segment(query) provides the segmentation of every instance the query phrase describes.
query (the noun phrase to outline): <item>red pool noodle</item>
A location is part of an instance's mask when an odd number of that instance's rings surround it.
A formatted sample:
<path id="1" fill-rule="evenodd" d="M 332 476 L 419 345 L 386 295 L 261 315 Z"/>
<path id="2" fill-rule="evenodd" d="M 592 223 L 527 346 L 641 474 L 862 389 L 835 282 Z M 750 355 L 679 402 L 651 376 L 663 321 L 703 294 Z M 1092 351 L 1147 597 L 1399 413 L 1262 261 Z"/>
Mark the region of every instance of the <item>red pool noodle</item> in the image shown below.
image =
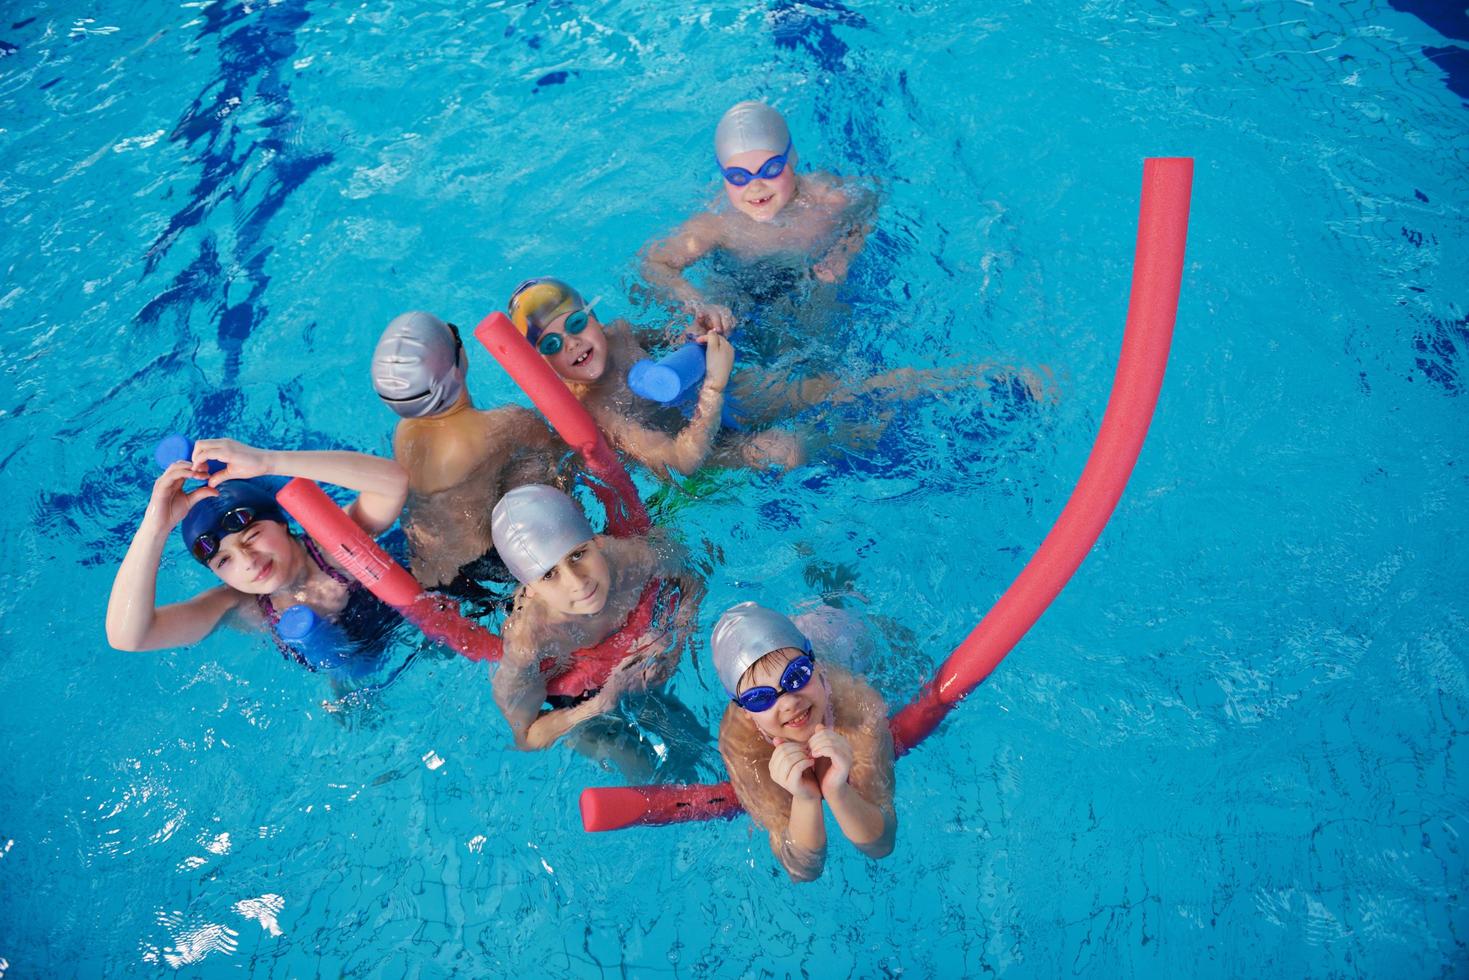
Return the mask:
<path id="1" fill-rule="evenodd" d="M 475 328 L 475 335 L 533 402 L 565 442 L 580 454 L 601 484 L 592 483 L 592 489 L 607 512 L 609 533 L 621 537 L 648 533 L 651 524 L 645 508 L 625 469 L 612 451 L 594 420 L 541 355 L 532 347 L 503 313 L 494 311 Z"/>
<path id="2" fill-rule="evenodd" d="M 288 482 L 276 495 L 277 501 L 299 522 L 313 540 L 374 595 L 400 612 L 432 640 L 443 643 L 471 660 L 498 660 L 502 652 L 501 638 L 462 616 L 454 602 L 424 590 L 420 583 L 383 551 L 374 540 L 312 481 L 297 477 Z"/>
<path id="3" fill-rule="evenodd" d="M 1191 158 L 1153 158 L 1145 161 L 1139 223 L 1127 324 L 1112 390 L 1099 432 L 1077 485 L 1039 549 L 1002 597 L 910 703 L 890 720 L 899 757 L 933 732 L 951 709 L 986 678 L 1060 592 L 1094 544 L 1120 498 L 1141 449 L 1161 387 L 1176 315 L 1185 248 L 1193 166 Z M 741 809 L 728 782 L 712 786 L 669 786 L 590 788 L 582 792 L 580 805 L 584 826 L 590 832 L 735 815 Z"/>

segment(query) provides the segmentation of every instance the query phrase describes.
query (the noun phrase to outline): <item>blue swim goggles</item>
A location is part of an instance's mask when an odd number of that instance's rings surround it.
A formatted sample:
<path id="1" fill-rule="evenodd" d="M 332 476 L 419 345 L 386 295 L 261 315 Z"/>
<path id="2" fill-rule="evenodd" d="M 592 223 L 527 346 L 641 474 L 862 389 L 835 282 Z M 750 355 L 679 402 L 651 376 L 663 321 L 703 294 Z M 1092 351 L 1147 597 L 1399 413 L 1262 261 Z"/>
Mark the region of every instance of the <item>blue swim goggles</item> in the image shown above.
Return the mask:
<path id="1" fill-rule="evenodd" d="M 793 142 L 788 138 L 788 144 L 783 152 L 766 160 L 754 174 L 741 167 L 725 167 L 720 163 L 720 170 L 725 181 L 736 186 L 744 186 L 756 179 L 770 180 L 780 176 L 787 164 L 787 160 L 792 148 Z"/>
<path id="2" fill-rule="evenodd" d="M 779 680 L 780 689 L 764 686 L 750 688 L 732 699 L 744 710 L 755 713 L 763 712 L 773 707 L 782 694 L 799 691 L 809 684 L 814 674 L 814 654 L 807 645 L 805 652 L 792 659 L 785 668 Z"/>
<path id="3" fill-rule="evenodd" d="M 565 335 L 578 335 L 586 328 L 590 312 L 598 299 L 567 316 L 562 326 Z M 564 347 L 563 333 L 547 333 L 541 335 L 535 342 L 536 351 L 549 358 L 559 353 Z"/>

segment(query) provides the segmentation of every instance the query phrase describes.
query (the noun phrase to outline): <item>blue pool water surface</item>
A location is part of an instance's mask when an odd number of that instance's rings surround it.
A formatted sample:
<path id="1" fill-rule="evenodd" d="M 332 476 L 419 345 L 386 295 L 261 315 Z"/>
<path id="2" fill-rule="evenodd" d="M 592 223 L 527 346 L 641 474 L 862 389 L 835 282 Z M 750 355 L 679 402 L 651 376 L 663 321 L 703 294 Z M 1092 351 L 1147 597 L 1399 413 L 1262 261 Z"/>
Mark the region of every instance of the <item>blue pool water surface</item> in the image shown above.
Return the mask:
<path id="1" fill-rule="evenodd" d="M 1462 12 L 1427 3 L 819 2 L 380 4 L 224 0 L 106 7 L 16 1 L 0 20 L 0 340 L 4 670 L 0 670 L 0 976 L 207 976 L 1455 976 L 1469 971 L 1465 903 L 1469 466 L 1469 116 Z M 747 820 L 585 835 L 575 807 L 580 788 L 619 780 L 571 751 L 514 752 L 482 667 L 398 634 L 393 683 L 348 706 L 260 639 L 222 631 L 193 649 L 126 655 L 107 648 L 101 624 L 110 581 L 148 497 L 153 441 L 171 429 L 273 446 L 389 450 L 392 419 L 367 382 L 371 345 L 393 314 L 419 307 L 472 326 L 530 274 L 571 278 L 610 315 L 666 320 L 638 287 L 636 250 L 718 193 L 709 147 L 717 115 L 745 97 L 770 98 L 788 114 L 802 165 L 867 179 L 881 194 L 876 229 L 842 289 L 821 294 L 827 335 L 861 371 L 1003 362 L 1055 379 L 1042 402 L 1019 408 L 994 389 L 964 387 L 903 407 L 900 433 L 857 461 L 822 462 L 781 479 L 726 474 L 649 494 L 711 581 L 703 621 L 744 598 L 784 607 L 830 595 L 865 613 L 881 640 L 869 675 L 894 705 L 904 703 L 1017 574 L 1066 502 L 1109 394 L 1126 308 L 1142 158 L 1189 155 L 1198 161 L 1178 329 L 1157 416 L 1126 494 L 1089 560 L 1008 660 L 898 769 L 899 848 L 879 864 L 836 842 L 819 884 L 791 886 Z M 722 701 L 701 643 L 672 687 L 712 728 Z M 468 383 L 479 405 L 525 400 L 478 348 Z M 159 598 L 176 601 L 209 584 L 191 559 L 169 550 Z"/>

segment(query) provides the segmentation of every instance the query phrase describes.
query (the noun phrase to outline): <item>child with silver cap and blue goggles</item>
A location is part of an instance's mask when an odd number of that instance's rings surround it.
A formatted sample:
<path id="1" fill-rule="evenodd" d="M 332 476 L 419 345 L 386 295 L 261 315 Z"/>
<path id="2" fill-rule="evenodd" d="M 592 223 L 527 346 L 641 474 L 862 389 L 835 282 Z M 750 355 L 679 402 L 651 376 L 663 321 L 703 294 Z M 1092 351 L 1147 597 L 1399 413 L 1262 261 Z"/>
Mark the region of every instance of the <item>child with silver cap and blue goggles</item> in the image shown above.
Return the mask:
<path id="1" fill-rule="evenodd" d="M 568 450 L 535 413 L 513 404 L 490 410 L 476 409 L 466 385 L 468 357 L 457 327 L 427 312 L 414 311 L 396 316 L 385 328 L 374 351 L 371 366 L 372 383 L 381 400 L 400 417 L 393 436 L 394 457 L 408 474 L 410 495 L 403 521 L 413 575 L 427 587 L 492 608 L 502 602 L 509 576 L 494 554 L 488 516 L 506 489 L 524 484 L 555 482 L 559 463 Z"/>
<path id="2" fill-rule="evenodd" d="M 794 881 L 810 881 L 822 874 L 826 852 L 825 812 L 829 808 L 844 836 L 869 857 L 882 858 L 892 851 L 897 825 L 893 801 L 894 750 L 884 703 L 877 692 L 842 666 L 823 660 L 797 621 L 749 601 L 728 609 L 715 625 L 710 643 L 714 668 L 731 701 L 720 724 L 719 748 L 742 806 L 769 832 L 771 849 Z M 819 621 L 816 612 L 798 617 L 803 623 Z"/>
<path id="3" fill-rule="evenodd" d="M 502 496 L 491 517 L 496 552 L 521 584 L 502 630 L 503 656 L 493 682 L 494 697 L 511 728 L 518 749 L 543 749 L 565 737 L 582 755 L 614 761 L 630 780 L 649 779 L 657 762 L 652 751 L 626 722 L 609 716 L 630 694 L 654 693 L 672 675 L 691 630 L 704 589 L 702 578 L 686 567 L 669 541 L 655 532 L 647 537 L 619 538 L 595 534 L 578 504 L 555 487 L 532 485 L 515 488 Z M 666 716 L 688 715 L 680 706 L 667 705 Z"/>
<path id="4" fill-rule="evenodd" d="M 875 199 L 871 191 L 848 185 L 828 173 L 796 174 L 797 152 L 784 116 L 772 106 L 758 101 L 741 101 L 725 112 L 714 133 L 715 161 L 724 191 L 723 200 L 690 218 L 667 238 L 650 244 L 644 251 L 643 275 L 664 300 L 683 308 L 694 317 L 696 332 L 712 331 L 728 334 L 736 327 L 735 307 L 761 304 L 802 292 L 801 285 L 813 279 L 827 283 L 840 282 L 869 232 Z M 733 295 L 721 302 L 693 285 L 684 271 L 705 257 L 728 259 Z"/>

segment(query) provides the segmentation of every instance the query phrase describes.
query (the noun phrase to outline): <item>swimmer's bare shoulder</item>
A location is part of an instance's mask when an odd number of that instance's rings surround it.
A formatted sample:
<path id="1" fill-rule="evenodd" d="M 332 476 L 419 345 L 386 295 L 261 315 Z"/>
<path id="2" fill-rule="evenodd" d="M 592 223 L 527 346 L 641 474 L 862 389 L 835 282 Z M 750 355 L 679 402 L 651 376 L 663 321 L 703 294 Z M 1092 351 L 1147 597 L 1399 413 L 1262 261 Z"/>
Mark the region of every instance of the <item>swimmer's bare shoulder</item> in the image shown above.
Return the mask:
<path id="1" fill-rule="evenodd" d="M 256 632 L 266 628 L 266 623 L 255 596 L 238 592 L 227 586 L 218 586 L 198 596 L 194 601 L 200 601 L 224 608 L 218 623 L 245 632 Z"/>
<path id="2" fill-rule="evenodd" d="M 679 226 L 668 240 L 668 246 L 673 252 L 672 258 L 683 260 L 685 266 L 722 245 L 729 226 L 729 213 L 716 210 L 712 207 L 696 213 Z"/>
<path id="3" fill-rule="evenodd" d="M 852 200 L 843 188 L 843 180 L 835 175 L 824 171 L 807 174 L 802 177 L 802 193 L 814 205 L 829 209 L 844 209 Z"/>
<path id="4" fill-rule="evenodd" d="M 458 486 L 475 474 L 482 474 L 487 464 L 503 468 L 517 450 L 549 445 L 551 435 L 535 414 L 519 406 L 506 406 L 488 411 L 470 410 L 454 420 L 432 425 L 400 425 L 394 440 L 394 455 L 409 474 L 410 490 L 418 495 L 430 495 L 443 492 Z"/>
<path id="5" fill-rule="evenodd" d="M 739 800 L 756 824 L 772 834 L 773 850 L 778 849 L 778 839 L 783 835 L 790 818 L 790 795 L 770 780 L 768 770 L 773 748 L 741 714 L 743 710 L 731 701 L 726 705 L 719 729 L 718 748 Z"/>
<path id="6" fill-rule="evenodd" d="M 612 600 L 638 594 L 658 569 L 657 556 L 646 537 L 619 538 L 610 536 L 600 536 L 598 541 L 613 571 L 614 577 Z"/>

